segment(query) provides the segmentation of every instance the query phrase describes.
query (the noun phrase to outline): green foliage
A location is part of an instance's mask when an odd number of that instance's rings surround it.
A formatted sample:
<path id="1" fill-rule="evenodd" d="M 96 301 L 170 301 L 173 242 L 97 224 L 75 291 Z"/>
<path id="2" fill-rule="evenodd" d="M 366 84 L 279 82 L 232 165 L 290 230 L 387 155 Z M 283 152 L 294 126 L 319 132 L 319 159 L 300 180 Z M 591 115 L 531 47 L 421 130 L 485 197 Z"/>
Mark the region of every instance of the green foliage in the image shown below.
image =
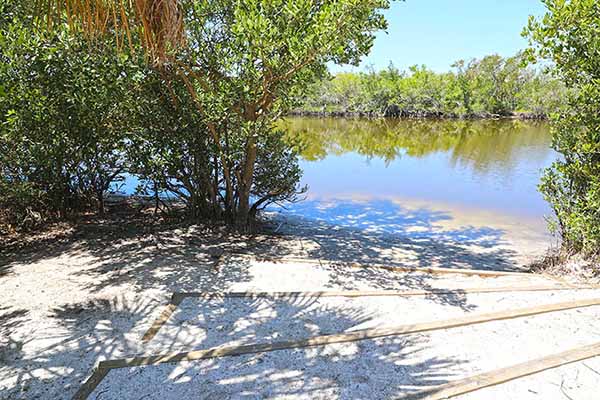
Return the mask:
<path id="1" fill-rule="evenodd" d="M 600 4 L 593 0 L 575 0 L 568 2 L 561 0 L 546 0 L 547 13 L 541 20 L 531 19 L 524 33 L 529 36 L 533 46 L 527 54 L 532 58 L 537 56 L 542 59 L 550 59 L 556 66 L 556 71 L 568 87 L 573 89 L 566 108 L 553 118 L 553 148 L 563 156 L 544 175 L 540 189 L 554 209 L 557 218 L 556 226 L 562 238 L 565 249 L 569 251 L 582 252 L 587 255 L 599 253 L 600 245 L 600 116 L 597 112 L 600 108 L 600 23 Z"/>
<path id="2" fill-rule="evenodd" d="M 377 115 L 389 113 L 391 109 L 397 107 L 401 115 L 459 116 L 480 115 L 508 115 L 518 112 L 525 112 L 540 116 L 546 115 L 554 111 L 565 97 L 565 89 L 561 83 L 544 72 L 530 67 L 523 67 L 523 55 L 519 54 L 514 57 L 504 58 L 497 55 L 493 55 L 467 62 L 460 60 L 453 64 L 453 71 L 445 73 L 436 73 L 423 66 L 414 66 L 405 72 L 400 71 L 391 64 L 387 69 L 377 72 L 372 70 L 366 73 L 341 73 L 330 79 L 322 80 L 300 96 L 300 109 L 309 111 L 348 112 L 371 113 Z"/>
<path id="3" fill-rule="evenodd" d="M 196 112 L 190 96 L 183 85 L 165 82 L 160 75 L 154 71 L 148 71 L 144 84 L 139 87 L 135 94 L 137 100 L 134 105 L 133 116 L 129 122 L 131 126 L 130 145 L 127 152 L 131 173 L 140 178 L 141 184 L 138 190 L 141 194 L 157 196 L 164 195 L 177 198 L 184 202 L 190 216 L 196 218 L 209 217 L 213 210 L 208 208 L 207 199 L 216 193 L 211 192 L 214 188 L 211 178 L 213 174 L 213 150 L 206 132 L 206 126 Z"/>
<path id="4" fill-rule="evenodd" d="M 570 99 L 569 110 L 557 115 L 553 120 L 552 128 L 553 140 L 553 148 L 563 156 L 545 172 L 540 189 L 554 209 L 557 219 L 556 226 L 563 240 L 563 244 L 568 250 L 590 254 L 597 254 L 600 247 L 600 117 L 597 112 L 600 107 L 600 87 L 585 84 L 579 92 Z"/>
<path id="5" fill-rule="evenodd" d="M 14 225 L 23 227 L 53 216 L 64 216 L 72 211 L 84 209 L 93 205 L 102 213 L 105 192 L 126 168 L 124 154 L 126 145 L 127 95 L 136 67 L 126 58 L 115 58 L 114 53 L 103 50 L 99 45 L 92 47 L 85 41 L 59 33 L 43 39 L 17 19 L 2 26 L 0 33 L 0 48 L 3 64 L 0 73 L 2 87 L 0 99 L 1 122 L 0 129 L 0 167 L 2 186 L 0 201 L 6 219 Z"/>
<path id="6" fill-rule="evenodd" d="M 274 125 L 278 118 L 289 109 L 297 93 L 303 92 L 309 84 L 326 75 L 328 62 L 356 64 L 371 49 L 375 32 L 386 27 L 381 11 L 389 6 L 388 0 L 330 0 L 317 2 L 310 0 L 290 1 L 221 0 L 184 3 L 190 8 L 186 25 L 188 45 L 176 58 L 175 73 L 191 93 L 194 105 L 206 128 L 206 134 L 215 154 L 212 180 L 219 183 L 206 200 L 207 208 L 242 225 L 249 223 L 252 217 L 251 195 L 272 192 L 254 188 L 260 146 L 272 143 L 277 135 Z M 260 205 L 266 200 L 258 199 Z"/>
<path id="7" fill-rule="evenodd" d="M 298 154 L 295 146 L 290 146 L 290 141 L 284 139 L 285 133 L 280 130 L 275 130 L 272 134 L 260 140 L 258 144 L 257 159 L 253 189 L 251 195 L 258 200 L 252 205 L 251 212 L 254 216 L 256 212 L 272 203 L 276 203 L 294 201 L 298 200 L 300 195 L 305 192 L 306 187 L 297 190 L 297 185 L 302 175 L 302 172 L 297 162 Z"/>
<path id="8" fill-rule="evenodd" d="M 40 33 L 29 26 L 33 11 L 11 3 L 13 12 L 0 20 L 0 48 L 2 52 L 0 107 L 2 118 L 0 209 L 17 225 L 29 214 L 62 215 L 94 205 L 102 213 L 105 192 L 125 173 L 133 173 L 143 180 L 140 190 L 151 194 L 168 193 L 182 199 L 192 217 L 223 219 L 245 226 L 250 223 L 259 209 L 270 203 L 296 199 L 300 174 L 296 156 L 274 124 L 290 107 L 296 95 L 312 82 L 326 75 L 328 62 L 357 64 L 372 46 L 375 32 L 386 27 L 381 11 L 389 6 L 388 0 L 272 0 L 268 1 L 240 0 L 166 2 L 128 23 L 150 22 L 152 26 L 142 32 L 156 36 L 141 38 L 119 18 L 105 20 L 105 25 L 94 27 L 101 19 L 86 19 L 91 9 L 104 13 L 119 2 L 95 2 L 90 9 L 78 9 L 67 19 L 63 2 L 47 2 L 49 32 Z M 149 59 L 141 60 L 132 53 L 123 56 L 119 51 L 130 33 L 132 48 L 144 42 Z M 168 23 L 184 26 L 186 47 L 173 46 L 181 41 L 166 36 L 180 33 Z M 181 10 L 184 21 L 169 21 L 168 10 Z M 88 34 L 82 41 L 78 27 Z M 126 5 L 130 17 L 137 11 Z M 23 209 L 12 204 L 17 197 Z"/>

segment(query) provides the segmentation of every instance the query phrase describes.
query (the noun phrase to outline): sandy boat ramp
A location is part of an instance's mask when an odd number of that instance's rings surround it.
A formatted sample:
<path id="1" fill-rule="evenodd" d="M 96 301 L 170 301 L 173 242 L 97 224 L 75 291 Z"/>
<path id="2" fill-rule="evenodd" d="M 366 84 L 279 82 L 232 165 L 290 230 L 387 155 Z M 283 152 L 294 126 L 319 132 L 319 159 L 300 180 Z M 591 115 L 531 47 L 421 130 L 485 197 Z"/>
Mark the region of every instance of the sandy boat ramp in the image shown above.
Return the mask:
<path id="1" fill-rule="evenodd" d="M 572 399 L 596 399 L 600 373 L 600 288 L 582 287 L 541 275 L 487 271 L 482 272 L 368 267 L 346 263 L 294 258 L 280 259 L 235 254 L 223 256 L 204 272 L 212 277 L 191 287 L 126 292 L 119 286 L 108 286 L 80 303 L 74 290 L 72 304 L 55 308 L 48 316 L 34 316 L 31 312 L 3 318 L 3 329 L 11 334 L 4 339 L 0 373 L 0 399 L 9 399 L 344 399 Z M 243 279 L 231 279 L 231 275 L 244 269 Z"/>

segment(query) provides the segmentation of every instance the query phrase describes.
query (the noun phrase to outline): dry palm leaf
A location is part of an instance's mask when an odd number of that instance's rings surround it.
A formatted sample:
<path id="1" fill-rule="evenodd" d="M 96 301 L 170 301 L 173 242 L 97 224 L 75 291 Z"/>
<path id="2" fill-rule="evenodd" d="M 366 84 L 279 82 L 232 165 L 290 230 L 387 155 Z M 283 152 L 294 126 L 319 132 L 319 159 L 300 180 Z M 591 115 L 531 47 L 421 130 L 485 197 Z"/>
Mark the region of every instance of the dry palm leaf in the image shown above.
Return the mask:
<path id="1" fill-rule="evenodd" d="M 91 38 L 107 34 L 115 34 L 117 45 L 120 49 L 126 40 L 131 49 L 135 48 L 134 37 L 138 38 L 153 63 L 161 64 L 168 61 L 174 50 L 181 46 L 185 43 L 184 31 L 183 10 L 181 0 L 37 0 L 36 14 L 47 29 L 51 29 L 55 26 L 66 21 L 71 29 L 77 29 L 82 31 Z"/>

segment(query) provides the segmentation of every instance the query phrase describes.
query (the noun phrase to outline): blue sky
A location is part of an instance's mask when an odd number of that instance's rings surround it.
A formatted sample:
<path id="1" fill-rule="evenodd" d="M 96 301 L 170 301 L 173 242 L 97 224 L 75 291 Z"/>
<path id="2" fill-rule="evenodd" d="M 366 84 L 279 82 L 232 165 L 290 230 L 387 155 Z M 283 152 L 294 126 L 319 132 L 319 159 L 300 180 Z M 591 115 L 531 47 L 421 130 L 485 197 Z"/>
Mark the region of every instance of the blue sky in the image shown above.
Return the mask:
<path id="1" fill-rule="evenodd" d="M 378 35 L 370 55 L 366 57 L 358 68 L 350 66 L 331 66 L 332 72 L 343 71 L 364 70 L 368 65 L 372 65 L 377 69 L 384 69 L 391 61 L 402 70 L 414 64 L 424 64 L 437 72 L 448 71 L 453 62 L 460 59 L 469 59 L 495 53 L 508 57 L 527 46 L 527 42 L 520 34 L 530 15 L 542 16 L 545 10 L 541 0 L 407 0 L 406 2 L 394 1 L 386 14 L 389 26 L 387 34 L 382 32 Z"/>

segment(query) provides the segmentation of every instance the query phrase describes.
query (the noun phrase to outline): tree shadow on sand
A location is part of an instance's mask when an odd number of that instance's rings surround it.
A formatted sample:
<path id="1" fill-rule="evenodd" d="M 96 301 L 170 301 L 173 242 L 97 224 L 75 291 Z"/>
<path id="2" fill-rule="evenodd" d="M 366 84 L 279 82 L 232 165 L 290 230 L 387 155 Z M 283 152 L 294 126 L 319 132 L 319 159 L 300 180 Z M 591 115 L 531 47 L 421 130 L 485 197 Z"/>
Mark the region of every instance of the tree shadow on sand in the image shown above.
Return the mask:
<path id="1" fill-rule="evenodd" d="M 517 270 L 516 251 L 506 247 L 503 231 L 486 227 L 467 227 L 439 230 L 436 223 L 450 219 L 449 213 L 426 210 L 406 210 L 391 202 L 368 203 L 358 202 L 340 202 L 325 208 L 318 202 L 307 201 L 296 206 L 302 217 L 292 213 L 278 216 L 263 229 L 264 234 L 246 235 L 191 224 L 154 224 L 146 220 L 132 221 L 116 217 L 100 221 L 89 219 L 75 225 L 65 234 L 59 237 L 50 237 L 30 243 L 24 247 L 5 250 L 0 259 L 0 271 L 7 275 L 18 264 L 30 264 L 46 259 L 61 257 L 66 273 L 85 278 L 86 290 L 93 294 L 113 285 L 132 284 L 138 290 L 151 289 L 174 291 L 205 290 L 226 290 L 232 283 L 247 282 L 252 278 L 248 273 L 248 261 L 241 260 L 219 267 L 220 255 L 237 254 L 276 258 L 291 256 L 338 262 L 372 263 L 401 266 L 507 270 Z M 331 282 L 332 287 L 353 288 L 354 275 L 341 265 Z M 384 287 L 390 274 L 372 273 L 365 277 Z M 411 288 L 418 288 L 422 281 L 406 282 Z"/>
<path id="2" fill-rule="evenodd" d="M 235 284 L 252 281 L 251 258 L 239 257 L 223 263 L 219 257 L 224 254 L 240 254 L 277 259 L 288 255 L 336 261 L 323 267 L 330 273 L 325 286 L 334 289 L 356 289 L 361 282 L 382 290 L 399 288 L 429 290 L 433 277 L 416 274 L 399 275 L 385 270 L 347 268 L 346 261 L 430 267 L 512 269 L 511 250 L 495 248 L 502 242 L 502 232 L 484 229 L 465 228 L 452 233 L 452 238 L 406 235 L 402 232 L 377 231 L 364 224 L 351 227 L 302 218 L 272 221 L 271 234 L 244 235 L 190 224 L 155 224 L 110 218 L 102 221 L 91 219 L 75 225 L 63 234 L 33 241 L 23 246 L 4 249 L 0 269 L 5 274 L 14 275 L 38 262 L 58 259 L 55 278 L 75 283 L 91 300 L 80 303 L 53 306 L 47 317 L 30 324 L 26 321 L 30 310 L 7 309 L 3 325 L 23 320 L 10 328 L 7 337 L 22 344 L 8 354 L 8 363 L 0 367 L 0 399 L 52 399 L 70 398 L 98 358 L 113 358 L 140 352 L 141 326 L 155 316 L 162 298 L 147 296 L 153 290 L 162 293 L 193 291 L 228 291 Z M 324 347 L 200 362 L 189 366 L 181 376 L 175 364 L 162 366 L 165 385 L 185 397 L 198 398 L 188 389 L 199 386 L 186 384 L 187 377 L 210 387 L 207 398 L 232 397 L 237 393 L 248 393 L 247 397 L 257 397 L 259 392 L 271 397 L 291 392 L 308 399 L 314 393 L 351 398 L 350 387 L 358 389 L 358 398 L 374 382 L 386 390 L 382 398 L 421 386 L 442 383 L 452 376 L 452 367 L 460 364 L 460 360 L 427 359 L 408 364 L 404 363 L 408 356 L 427 347 L 427 342 L 410 336 L 360 342 L 349 352 Z M 298 324 L 288 329 L 302 337 L 320 333 L 333 333 L 332 322 L 338 328 L 347 329 L 366 322 L 365 310 L 314 308 L 311 299 L 290 299 L 283 302 L 267 320 L 254 316 L 265 305 L 258 301 L 237 311 L 235 307 L 206 313 L 205 317 L 238 319 L 210 332 L 212 336 L 190 346 L 201 348 L 227 342 L 243 336 L 248 342 L 268 338 L 276 331 L 274 320 Z M 431 294 L 428 300 L 467 310 L 473 309 L 463 292 L 450 294 Z M 134 387 L 138 375 L 157 373 L 141 367 L 122 389 Z M 445 218 L 444 214 L 431 214 L 428 223 Z M 394 224 L 393 215 L 382 215 L 388 227 Z M 130 295 L 110 296 L 122 286 Z M 473 244 L 486 248 L 484 253 L 472 251 Z M 212 379 L 222 373 L 229 378 Z M 416 219 L 427 219 L 425 212 Z M 182 337 L 175 334 L 173 344 Z M 109 392 L 98 398 L 106 399 Z M 374 225 L 384 221 L 372 220 Z"/>
<path id="3" fill-rule="evenodd" d="M 13 329 L 9 338 L 19 338 L 20 349 L 8 349 L 5 360 L 6 364 L 0 371 L 0 399 L 71 399 L 80 384 L 88 375 L 97 360 L 117 357 L 124 354 L 136 352 L 137 348 L 129 333 L 141 320 L 148 318 L 150 314 L 159 304 L 156 300 L 147 302 L 129 300 L 123 297 L 108 299 L 97 299 L 78 304 L 68 304 L 51 310 L 48 319 L 40 321 L 35 329 L 23 325 L 24 330 Z"/>
<path id="4" fill-rule="evenodd" d="M 230 232 L 220 227 L 208 227 L 187 223 L 154 223 L 150 218 L 135 220 L 114 217 L 101 220 L 93 218 L 84 219 L 58 235 L 54 235 L 15 246 L 5 248 L 0 259 L 0 267 L 7 275 L 14 273 L 15 267 L 26 268 L 33 263 L 62 258 L 55 268 L 62 268 L 65 275 L 90 278 L 83 283 L 88 291 L 93 294 L 113 285 L 133 283 L 136 289 L 165 289 L 171 291 L 207 288 L 223 291 L 231 282 L 242 282 L 248 278 L 243 272 L 243 265 L 229 270 L 226 275 L 216 275 L 215 260 L 212 249 L 226 249 L 237 246 L 245 246 L 254 240 L 255 235 L 243 235 Z"/>
<path id="5" fill-rule="evenodd" d="M 26 324 L 29 319 L 29 311 L 25 309 L 12 309 L 9 307 L 4 307 L 0 306 L 0 372 L 3 366 L 7 365 L 10 361 L 12 359 L 21 357 L 22 353 L 23 341 L 15 339 L 11 336 L 11 332 L 23 325 Z"/>
<path id="6" fill-rule="evenodd" d="M 316 225 L 310 221 L 301 221 L 301 225 L 308 230 L 292 229 L 280 235 L 259 234 L 245 235 L 228 232 L 218 234 L 195 225 L 174 227 L 151 233 L 127 231 L 121 236 L 110 230 L 100 238 L 90 238 L 79 242 L 79 248 L 95 258 L 93 266 L 73 273 L 85 278 L 86 288 L 92 294 L 117 285 L 131 284 L 137 291 L 151 290 L 165 290 L 169 292 L 204 291 L 229 291 L 232 285 L 252 281 L 253 277 L 250 268 L 254 261 L 250 258 L 235 256 L 252 256 L 276 260 L 288 256 L 304 256 L 315 260 L 315 268 L 320 260 L 334 261 L 319 266 L 329 272 L 329 279 L 325 286 L 334 289 L 357 290 L 361 282 L 375 289 L 412 289 L 429 290 L 433 288 L 430 282 L 437 277 L 426 274 L 404 274 L 378 269 L 350 269 L 344 262 L 363 262 L 407 266 L 407 261 L 403 256 L 408 250 L 416 254 L 419 266 L 445 266 L 474 268 L 479 261 L 489 264 L 490 259 L 475 253 L 455 243 L 407 239 L 386 234 L 377 235 L 325 225 Z M 434 301 L 467 309 L 472 307 L 467 303 L 465 294 L 459 290 L 450 294 L 431 293 L 428 297 Z M 306 251 L 297 244 L 314 240 L 320 246 Z M 511 252 L 498 250 L 486 257 L 508 257 Z M 385 252 L 392 250 L 391 257 L 382 256 Z M 400 256 L 395 254 L 400 249 Z"/>
<path id="7" fill-rule="evenodd" d="M 420 354 L 427 346 L 427 337 L 423 335 L 405 335 L 333 345 L 294 349 L 157 366 L 138 367 L 111 371 L 90 398 L 115 399 L 128 398 L 134 392 L 139 398 L 158 399 L 183 399 L 188 398 L 227 399 L 274 398 L 284 396 L 291 398 L 357 398 L 386 399 L 427 386 L 442 384 L 448 381 L 463 361 L 455 359 L 431 358 Z M 315 297 L 297 297 L 277 300 L 257 299 L 189 300 L 146 348 L 144 353 L 161 353 L 206 348 L 227 344 L 243 344 L 295 339 L 350 330 L 376 317 L 375 313 L 356 304 L 346 303 L 330 306 Z"/>
<path id="8" fill-rule="evenodd" d="M 368 322 L 377 315 L 357 304 L 343 303 L 332 307 L 320 302 L 318 297 L 299 297 L 275 300 L 259 299 L 233 299 L 202 301 L 183 307 L 182 314 L 174 317 L 148 346 L 142 346 L 141 339 L 142 330 L 135 328 L 159 307 L 157 303 L 119 297 L 66 305 L 52 310 L 51 321 L 61 327 L 51 335 L 32 337 L 19 355 L 13 354 L 0 374 L 1 380 L 11 384 L 7 387 L 0 386 L 0 399 L 70 399 L 99 359 L 115 359 L 137 354 L 151 354 L 207 348 L 227 344 L 236 344 L 295 339 L 350 330 Z M 112 371 L 89 399 L 99 400 L 133 398 L 155 399 L 216 398 L 271 398 L 284 395 L 296 395 L 300 398 L 311 398 L 318 395 L 324 398 L 383 398 L 447 382 L 461 364 L 461 360 L 423 357 L 418 354 L 428 347 L 425 335 L 406 335 L 343 344 L 248 355 L 180 364 L 167 364 L 157 367 L 143 367 Z"/>

